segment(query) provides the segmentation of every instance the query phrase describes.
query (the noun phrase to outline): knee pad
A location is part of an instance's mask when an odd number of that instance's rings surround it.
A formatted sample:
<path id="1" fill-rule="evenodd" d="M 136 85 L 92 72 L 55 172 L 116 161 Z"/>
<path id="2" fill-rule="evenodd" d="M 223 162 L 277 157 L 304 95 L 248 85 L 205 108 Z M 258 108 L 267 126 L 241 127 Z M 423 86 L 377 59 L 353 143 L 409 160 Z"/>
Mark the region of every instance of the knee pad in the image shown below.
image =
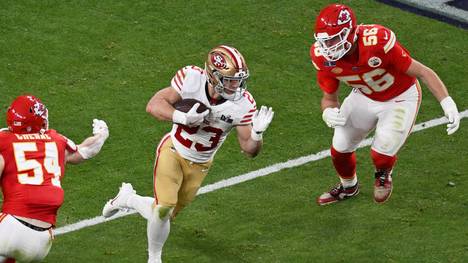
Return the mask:
<path id="1" fill-rule="evenodd" d="M 374 140 L 372 144 L 372 148 L 379 152 L 389 156 L 395 155 L 403 144 L 407 136 L 403 131 L 394 129 L 381 129 L 376 131 Z"/>
<path id="2" fill-rule="evenodd" d="M 337 151 L 342 153 L 353 152 L 354 152 L 357 147 L 357 145 L 343 137 L 336 134 L 333 136 L 332 143 L 332 148 L 333 148 Z"/>
<path id="3" fill-rule="evenodd" d="M 412 126 L 412 122 L 410 120 L 410 114 L 407 108 L 401 107 L 395 108 L 387 115 L 381 120 L 381 125 L 378 125 L 376 130 L 375 137 L 372 147 L 377 151 L 386 155 L 392 156 L 396 154 L 405 141 L 409 133 Z"/>

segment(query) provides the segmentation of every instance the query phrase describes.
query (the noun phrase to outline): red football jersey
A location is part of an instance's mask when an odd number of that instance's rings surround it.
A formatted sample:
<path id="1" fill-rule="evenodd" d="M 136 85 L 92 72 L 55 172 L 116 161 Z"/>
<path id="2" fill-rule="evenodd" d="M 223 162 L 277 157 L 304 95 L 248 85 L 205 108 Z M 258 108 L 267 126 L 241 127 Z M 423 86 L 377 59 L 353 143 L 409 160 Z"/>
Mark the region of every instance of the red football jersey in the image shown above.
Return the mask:
<path id="1" fill-rule="evenodd" d="M 64 197 L 64 193 L 60 183 L 65 171 L 65 151 L 74 152 L 78 149 L 74 143 L 54 130 L 49 130 L 42 134 L 17 134 L 6 131 L 0 132 L 0 153 L 4 159 L 5 163 L 4 169 L 0 179 L 3 196 L 3 203 L 2 212 L 10 214 L 39 220 L 55 224 L 57 211 L 62 204 Z"/>
<path id="2" fill-rule="evenodd" d="M 395 97 L 402 93 L 412 86 L 416 82 L 416 78 L 409 76 L 406 72 L 412 61 L 408 51 L 399 44 L 394 33 L 390 30 L 380 25 L 360 25 L 357 30 L 357 51 L 350 56 L 346 56 L 335 62 L 329 62 L 320 53 L 317 42 L 310 48 L 310 54 L 313 64 L 318 71 L 317 78 L 319 86 L 324 92 L 333 93 L 338 89 L 340 80 L 349 86 L 359 89 L 362 93 L 371 99 L 378 101 L 386 101 Z"/>

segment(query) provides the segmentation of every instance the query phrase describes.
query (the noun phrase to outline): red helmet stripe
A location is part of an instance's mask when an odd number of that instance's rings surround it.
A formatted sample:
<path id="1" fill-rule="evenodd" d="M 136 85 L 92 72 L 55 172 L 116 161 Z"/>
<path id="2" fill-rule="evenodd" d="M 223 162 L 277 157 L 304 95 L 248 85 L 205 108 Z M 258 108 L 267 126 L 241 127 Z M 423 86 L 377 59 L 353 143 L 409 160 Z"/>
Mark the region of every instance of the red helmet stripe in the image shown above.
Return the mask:
<path id="1" fill-rule="evenodd" d="M 233 59 L 236 65 L 236 68 L 244 68 L 244 64 L 241 57 L 237 51 L 237 50 L 234 49 L 230 47 L 223 45 L 219 46 L 229 53 L 230 57 L 235 58 Z"/>

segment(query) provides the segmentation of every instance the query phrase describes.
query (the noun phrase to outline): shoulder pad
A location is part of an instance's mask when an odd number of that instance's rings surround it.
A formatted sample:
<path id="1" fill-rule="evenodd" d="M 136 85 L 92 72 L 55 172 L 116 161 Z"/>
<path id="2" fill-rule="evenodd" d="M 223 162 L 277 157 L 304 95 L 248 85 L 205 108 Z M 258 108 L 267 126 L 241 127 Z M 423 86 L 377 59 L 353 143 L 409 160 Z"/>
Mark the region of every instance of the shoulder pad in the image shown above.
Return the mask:
<path id="1" fill-rule="evenodd" d="M 396 42 L 396 37 L 394 33 L 389 29 L 383 26 L 375 24 L 368 25 L 361 25 L 360 28 L 361 28 L 360 37 L 362 37 L 364 46 L 376 48 L 384 51 L 384 53 L 388 53 L 392 49 Z"/>
<path id="2" fill-rule="evenodd" d="M 375 25 L 378 29 L 377 35 L 378 41 L 379 46 L 383 47 L 384 53 L 388 53 L 394 46 L 396 42 L 396 37 L 393 31 L 383 26 Z"/>

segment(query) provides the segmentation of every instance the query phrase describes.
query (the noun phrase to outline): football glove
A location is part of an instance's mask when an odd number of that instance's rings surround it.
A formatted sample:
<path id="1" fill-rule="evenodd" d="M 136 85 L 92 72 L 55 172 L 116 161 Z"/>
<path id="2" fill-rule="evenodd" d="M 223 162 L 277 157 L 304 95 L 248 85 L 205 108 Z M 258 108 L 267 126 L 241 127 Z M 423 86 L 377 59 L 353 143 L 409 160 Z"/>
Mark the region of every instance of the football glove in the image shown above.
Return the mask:
<path id="1" fill-rule="evenodd" d="M 331 128 L 335 128 L 337 126 L 344 126 L 346 122 L 346 118 L 342 115 L 339 109 L 335 107 L 336 108 L 327 108 L 323 111 L 322 118 L 327 125 L 327 126 Z"/>
<path id="2" fill-rule="evenodd" d="M 89 159 L 97 155 L 101 149 L 104 143 L 109 136 L 109 132 L 107 124 L 103 120 L 93 119 L 93 136 L 86 139 L 82 144 L 78 145 L 78 151 L 83 158 L 84 159 Z"/>
<path id="3" fill-rule="evenodd" d="M 93 135 L 99 135 L 103 137 L 105 141 L 109 136 L 109 132 L 108 127 L 105 121 L 96 119 L 93 119 Z"/>
<path id="4" fill-rule="evenodd" d="M 440 104 L 443 110 L 445 115 L 448 119 L 449 123 L 447 124 L 447 128 L 446 130 L 448 135 L 450 135 L 454 133 L 458 130 L 460 122 L 460 115 L 457 108 L 456 104 L 450 96 L 448 96 L 441 101 L 440 100 Z"/>
<path id="5" fill-rule="evenodd" d="M 174 123 L 178 123 L 184 125 L 190 126 L 191 127 L 198 126 L 203 122 L 205 117 L 209 114 L 209 110 L 207 110 L 201 113 L 197 113 L 197 110 L 200 105 L 200 103 L 195 103 L 191 109 L 186 113 L 182 112 L 178 110 L 175 110 L 172 116 L 172 119 Z"/>
<path id="6" fill-rule="evenodd" d="M 252 119 L 252 125 L 251 138 L 256 141 L 258 141 L 262 140 L 262 136 L 263 132 L 267 129 L 272 120 L 274 113 L 271 107 L 268 108 L 267 106 L 261 106 L 261 109 L 256 111 Z"/>

